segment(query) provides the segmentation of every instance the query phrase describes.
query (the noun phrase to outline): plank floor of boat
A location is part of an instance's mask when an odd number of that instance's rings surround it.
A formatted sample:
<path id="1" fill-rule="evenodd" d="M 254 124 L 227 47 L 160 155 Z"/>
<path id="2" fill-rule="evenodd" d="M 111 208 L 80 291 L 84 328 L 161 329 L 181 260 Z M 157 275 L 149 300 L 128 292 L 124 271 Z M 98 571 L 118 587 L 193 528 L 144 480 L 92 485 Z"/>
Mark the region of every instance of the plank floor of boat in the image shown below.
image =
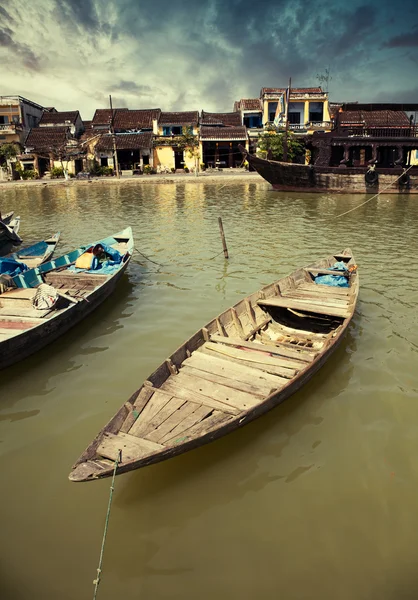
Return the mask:
<path id="1" fill-rule="evenodd" d="M 158 388 L 143 387 L 133 405 L 128 406 L 129 412 L 118 433 L 104 433 L 96 453 L 106 459 L 115 460 L 122 450 L 122 463 L 141 459 L 170 447 L 204 435 L 223 425 L 264 401 L 272 393 L 280 390 L 313 361 L 317 353 L 311 349 L 299 348 L 289 348 L 288 345 L 247 342 L 242 339 L 212 335 L 209 342 L 205 343 L 183 362 L 177 374 L 173 374 Z"/>

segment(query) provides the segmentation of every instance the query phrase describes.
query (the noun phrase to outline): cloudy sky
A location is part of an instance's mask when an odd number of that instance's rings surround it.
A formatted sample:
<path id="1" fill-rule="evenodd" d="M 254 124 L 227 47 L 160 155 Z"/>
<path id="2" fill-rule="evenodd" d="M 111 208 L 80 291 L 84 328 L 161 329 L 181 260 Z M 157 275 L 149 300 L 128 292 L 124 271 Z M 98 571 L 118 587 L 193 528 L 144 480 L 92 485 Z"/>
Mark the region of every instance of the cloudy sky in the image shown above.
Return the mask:
<path id="1" fill-rule="evenodd" d="M 317 75 L 330 68 L 329 93 L 332 101 L 393 101 L 418 102 L 418 1 L 368 0 L 226 0 L 39 0 L 0 0 L 0 95 L 19 94 L 45 106 L 54 106 L 59 110 L 80 110 L 83 119 L 91 119 L 95 109 L 107 107 L 111 93 L 114 106 L 133 108 L 160 108 L 165 111 L 186 110 L 232 111 L 235 99 L 258 97 L 261 87 L 286 86 L 290 76 L 294 87 L 314 86 L 318 84 Z"/>

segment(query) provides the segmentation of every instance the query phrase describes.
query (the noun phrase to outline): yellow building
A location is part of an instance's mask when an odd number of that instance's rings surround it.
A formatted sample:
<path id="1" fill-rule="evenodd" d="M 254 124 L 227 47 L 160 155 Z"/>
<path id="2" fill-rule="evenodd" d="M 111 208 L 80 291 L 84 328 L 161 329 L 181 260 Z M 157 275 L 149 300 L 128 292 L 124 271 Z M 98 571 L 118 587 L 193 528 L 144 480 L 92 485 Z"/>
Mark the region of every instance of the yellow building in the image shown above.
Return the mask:
<path id="1" fill-rule="evenodd" d="M 198 138 L 199 134 L 199 116 L 198 111 L 192 111 L 188 112 L 161 112 L 157 125 L 157 129 L 154 140 L 154 168 L 159 172 L 169 172 L 186 169 L 193 171 L 198 167 L 201 160 L 201 154 L 199 148 Z M 191 136 L 191 143 L 188 147 L 184 147 L 184 139 L 180 138 L 185 132 Z"/>
<path id="2" fill-rule="evenodd" d="M 324 132 L 328 132 L 332 130 L 332 123 L 329 110 L 328 93 L 323 91 L 320 86 L 310 88 L 291 88 L 288 106 L 288 128 L 296 134 L 311 134 L 317 131 Z M 282 115 L 278 127 L 284 129 L 285 125 L 286 99 L 286 88 L 261 88 L 260 97 L 262 104 L 262 119 L 264 126 L 273 125 L 277 112 L 277 108 L 279 104 L 279 111 Z"/>

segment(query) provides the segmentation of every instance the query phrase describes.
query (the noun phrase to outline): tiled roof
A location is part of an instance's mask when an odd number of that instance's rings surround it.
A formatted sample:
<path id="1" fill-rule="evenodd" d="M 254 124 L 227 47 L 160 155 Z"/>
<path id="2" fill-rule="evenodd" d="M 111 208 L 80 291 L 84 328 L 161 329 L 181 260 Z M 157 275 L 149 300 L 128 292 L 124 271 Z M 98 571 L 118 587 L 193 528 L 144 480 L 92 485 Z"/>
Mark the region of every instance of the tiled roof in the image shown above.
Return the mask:
<path id="1" fill-rule="evenodd" d="M 92 121 L 92 126 L 96 127 L 105 126 L 109 126 L 111 119 L 111 109 L 96 109 Z M 128 111 L 128 108 L 118 108 L 113 110 L 114 116 L 116 113 L 116 111 Z"/>
<path id="2" fill-rule="evenodd" d="M 226 141 L 224 140 L 233 141 L 241 141 L 247 139 L 247 131 L 245 126 L 239 125 L 241 126 L 222 127 L 206 126 L 202 126 L 200 132 L 200 136 L 202 140 L 207 141 Z"/>
<path id="3" fill-rule="evenodd" d="M 324 93 L 321 87 L 311 87 L 309 88 L 291 88 L 291 97 L 293 93 L 294 94 L 310 94 L 308 93 L 317 94 L 322 94 Z M 286 88 L 262 88 L 260 94 L 261 97 L 264 94 L 282 94 L 286 92 Z"/>
<path id="4" fill-rule="evenodd" d="M 349 126 L 356 125 L 363 126 L 370 128 L 405 127 L 405 128 L 410 126 L 410 122 L 405 112 L 401 111 L 382 110 L 380 111 L 347 111 L 340 113 L 339 122 L 341 126 Z"/>
<path id="5" fill-rule="evenodd" d="M 152 132 L 144 132 L 146 133 L 124 134 L 117 134 L 115 137 L 117 150 L 130 150 L 142 148 L 151 148 L 152 144 L 153 136 Z M 106 134 L 101 138 L 96 146 L 96 150 L 103 151 L 113 150 L 113 142 L 112 135 Z"/>
<path id="6" fill-rule="evenodd" d="M 51 125 L 51 124 L 59 126 L 67 123 L 74 124 L 79 116 L 79 111 L 71 111 L 67 112 L 44 112 L 39 122 L 39 126 L 47 125 Z"/>
<path id="7" fill-rule="evenodd" d="M 239 110 L 248 110 L 261 111 L 262 109 L 262 101 L 258 98 L 256 99 L 242 99 L 236 102 L 234 106 L 236 106 L 238 111 Z"/>
<path id="8" fill-rule="evenodd" d="M 39 151 L 58 148 L 66 144 L 68 137 L 69 127 L 39 127 L 31 129 L 26 139 L 25 143 L 25 147 L 35 151 Z"/>
<path id="9" fill-rule="evenodd" d="M 152 129 L 154 119 L 158 119 L 161 113 L 161 109 L 157 108 L 158 109 L 132 110 L 116 110 L 114 125 L 115 130 L 127 130 Z"/>
<path id="10" fill-rule="evenodd" d="M 91 128 L 92 122 L 91 120 L 87 121 L 83 121 L 83 125 L 85 129 L 86 130 Z"/>
<path id="11" fill-rule="evenodd" d="M 241 116 L 238 112 L 224 113 L 209 113 L 202 110 L 201 117 L 201 125 L 216 125 L 228 127 L 233 127 L 241 125 Z"/>
<path id="12" fill-rule="evenodd" d="M 179 125 L 190 126 L 198 124 L 199 116 L 198 111 L 193 111 L 189 112 L 161 112 L 159 119 L 159 126 L 168 125 Z"/>

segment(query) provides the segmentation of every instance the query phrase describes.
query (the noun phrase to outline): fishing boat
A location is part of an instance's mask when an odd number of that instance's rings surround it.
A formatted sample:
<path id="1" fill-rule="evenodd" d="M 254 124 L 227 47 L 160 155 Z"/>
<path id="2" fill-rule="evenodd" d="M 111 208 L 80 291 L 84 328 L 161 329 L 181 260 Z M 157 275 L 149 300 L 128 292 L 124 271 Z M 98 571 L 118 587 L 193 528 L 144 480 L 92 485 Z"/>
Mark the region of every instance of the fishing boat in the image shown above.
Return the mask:
<path id="1" fill-rule="evenodd" d="M 13 364 L 36 352 L 59 337 L 76 324 L 87 316 L 113 292 L 118 281 L 128 266 L 134 247 L 132 228 L 128 228 L 92 244 L 85 245 L 54 260 L 49 261 L 12 278 L 12 287 L 7 287 L 0 295 L 0 368 L 4 368 Z"/>
<path id="2" fill-rule="evenodd" d="M 47 261 L 51 258 L 55 251 L 60 238 L 60 232 L 57 232 L 47 239 L 36 243 L 28 247 L 19 249 L 19 251 L 11 254 L 6 257 L 18 262 L 23 263 L 29 268 L 34 268 Z"/>
<path id="3" fill-rule="evenodd" d="M 98 434 L 74 465 L 69 477 L 74 482 L 94 480 L 112 475 L 116 465 L 118 474 L 134 470 L 175 456 L 212 441 L 242 426 L 277 406 L 309 380 L 337 348 L 354 314 L 359 290 L 359 277 L 351 250 L 347 249 L 340 254 L 330 256 L 306 267 L 298 269 L 288 276 L 262 288 L 225 311 L 200 329 L 155 370 Z M 342 283 L 343 287 L 330 286 L 325 283 Z"/>
<path id="4" fill-rule="evenodd" d="M 21 244 L 23 240 L 19 237 L 18 233 L 20 226 L 20 217 L 15 217 L 8 225 L 1 221 L 0 222 L 0 256 L 10 253 L 13 247 Z"/>
<path id="5" fill-rule="evenodd" d="M 9 224 L 12 219 L 13 215 L 14 215 L 14 211 L 12 211 L 5 214 L 6 215 L 1 215 L 1 212 L 0 215 L 0 221 L 1 221 L 7 225 Z"/>

